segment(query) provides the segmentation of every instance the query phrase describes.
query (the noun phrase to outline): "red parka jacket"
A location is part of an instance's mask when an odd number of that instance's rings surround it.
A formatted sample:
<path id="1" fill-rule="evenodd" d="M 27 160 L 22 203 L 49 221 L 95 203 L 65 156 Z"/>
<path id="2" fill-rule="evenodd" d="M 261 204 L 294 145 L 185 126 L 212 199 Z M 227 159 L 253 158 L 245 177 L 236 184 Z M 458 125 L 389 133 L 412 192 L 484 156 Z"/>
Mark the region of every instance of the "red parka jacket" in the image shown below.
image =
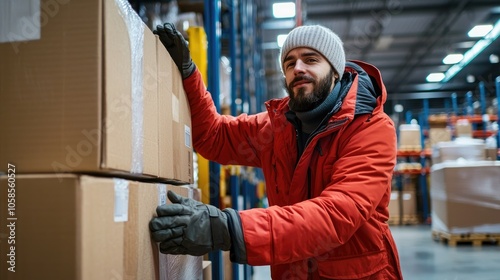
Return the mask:
<path id="1" fill-rule="evenodd" d="M 255 115 L 223 116 L 217 114 L 210 93 L 207 92 L 201 76 L 197 71 L 183 82 L 189 100 L 192 118 L 193 142 L 195 150 L 206 158 L 224 164 L 233 164 L 259 167 L 263 170 L 270 207 L 240 211 L 248 263 L 252 265 L 271 265 L 272 279 L 358 279 L 372 275 L 392 265 L 399 276 L 393 279 L 401 279 L 397 250 L 387 224 L 392 174 L 396 159 L 396 137 L 394 124 L 382 110 L 387 94 L 379 71 L 374 66 L 358 61 L 354 61 L 370 76 L 380 91 L 376 107 L 371 114 L 355 115 L 358 86 L 358 76 L 353 68 L 346 67 L 346 72 L 353 72 L 354 79 L 339 111 L 332 116 L 323 130 L 314 135 L 298 159 L 295 127 L 284 117 L 288 109 L 288 97 L 266 102 L 267 111 Z M 311 199 L 307 199 L 309 188 Z"/>

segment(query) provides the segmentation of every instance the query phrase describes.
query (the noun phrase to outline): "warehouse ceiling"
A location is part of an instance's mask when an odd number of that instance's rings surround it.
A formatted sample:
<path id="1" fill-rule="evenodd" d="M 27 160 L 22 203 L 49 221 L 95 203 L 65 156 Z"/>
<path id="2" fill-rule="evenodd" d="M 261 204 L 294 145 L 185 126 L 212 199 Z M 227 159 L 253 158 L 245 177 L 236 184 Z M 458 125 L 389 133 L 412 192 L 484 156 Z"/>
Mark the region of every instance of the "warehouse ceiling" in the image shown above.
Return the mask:
<path id="1" fill-rule="evenodd" d="M 330 28 L 342 38 L 348 59 L 362 60 L 378 67 L 381 72 L 388 94 L 388 100 L 384 109 L 391 115 L 395 104 L 402 104 L 405 111 L 411 110 L 416 113 L 422 110 L 424 102 L 429 105 L 430 113 L 449 112 L 452 94 L 456 93 L 459 109 L 465 108 L 467 92 L 472 93 L 474 101 L 479 100 L 479 83 L 483 82 L 488 106 L 499 103 L 495 98 L 495 80 L 500 74 L 500 38 L 495 40 L 446 82 L 428 83 L 425 78 L 431 73 L 436 72 L 447 73 L 453 65 L 444 65 L 442 59 L 450 53 L 465 54 L 478 46 L 482 38 L 471 38 L 466 34 L 475 26 L 481 24 L 500 24 L 500 0 L 247 0 L 221 0 L 222 8 L 222 55 L 229 55 L 228 37 L 223 35 L 230 25 L 227 10 L 232 3 L 244 8 L 248 4 L 253 6 L 256 10 L 244 10 L 244 17 L 237 19 L 240 28 L 242 19 L 248 26 L 255 25 L 254 31 L 243 28 L 245 55 L 254 61 L 260 61 L 261 65 L 250 64 L 245 66 L 247 84 L 252 84 L 252 78 L 258 79 L 260 75 L 255 75 L 262 65 L 266 81 L 263 99 L 269 99 L 286 95 L 283 89 L 283 78 L 279 64 L 279 48 L 277 42 L 277 35 L 286 34 L 296 25 L 319 24 Z M 128 0 L 136 5 L 140 3 L 178 3 L 180 12 L 194 11 L 203 14 L 204 0 Z M 294 18 L 284 19 L 274 19 L 271 6 L 276 2 L 295 2 L 301 12 Z M 252 43 L 258 44 L 262 51 L 262 57 L 253 55 L 249 48 Z"/>
<path id="2" fill-rule="evenodd" d="M 496 40 L 447 82 L 431 83 L 426 82 L 426 77 L 432 72 L 445 72 L 452 66 L 443 64 L 442 60 L 448 53 L 459 53 L 464 54 L 481 39 L 469 38 L 467 32 L 477 24 L 496 24 L 500 19 L 500 1 L 476 0 L 472 1 L 426 0 L 413 1 L 409 0 L 387 0 L 383 1 L 365 0 L 297 0 L 302 12 L 296 19 L 274 19 L 272 13 L 273 1 L 261 0 L 258 5 L 258 19 L 265 62 L 268 98 L 283 96 L 281 71 L 278 63 L 279 49 L 276 41 L 277 35 L 287 33 L 300 21 L 304 24 L 320 24 L 330 28 L 343 39 L 347 58 L 362 60 L 377 66 L 380 70 L 388 92 L 388 101 L 385 109 L 390 112 L 395 104 L 402 104 L 406 110 L 421 110 L 423 99 L 427 99 L 432 110 L 441 110 L 448 107 L 452 93 L 456 93 L 458 102 L 465 103 L 465 96 L 468 91 L 472 92 L 475 100 L 479 99 L 479 82 L 484 82 L 487 95 L 490 105 L 495 95 L 495 78 L 500 75 L 500 65 L 497 60 L 500 55 L 500 39 Z"/>

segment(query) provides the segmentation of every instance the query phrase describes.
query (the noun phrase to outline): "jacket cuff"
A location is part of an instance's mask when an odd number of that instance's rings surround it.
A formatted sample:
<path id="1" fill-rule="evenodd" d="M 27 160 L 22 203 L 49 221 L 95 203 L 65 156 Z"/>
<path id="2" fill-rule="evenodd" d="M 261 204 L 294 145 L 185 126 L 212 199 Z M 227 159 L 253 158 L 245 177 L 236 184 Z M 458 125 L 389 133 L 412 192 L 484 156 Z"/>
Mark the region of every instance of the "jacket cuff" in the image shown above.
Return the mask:
<path id="1" fill-rule="evenodd" d="M 247 264 L 247 258 L 246 249 L 241 221 L 239 213 L 233 209 L 227 208 L 222 211 L 227 214 L 228 220 L 228 224 L 229 232 L 231 237 L 230 260 L 233 262 L 241 264 Z"/>

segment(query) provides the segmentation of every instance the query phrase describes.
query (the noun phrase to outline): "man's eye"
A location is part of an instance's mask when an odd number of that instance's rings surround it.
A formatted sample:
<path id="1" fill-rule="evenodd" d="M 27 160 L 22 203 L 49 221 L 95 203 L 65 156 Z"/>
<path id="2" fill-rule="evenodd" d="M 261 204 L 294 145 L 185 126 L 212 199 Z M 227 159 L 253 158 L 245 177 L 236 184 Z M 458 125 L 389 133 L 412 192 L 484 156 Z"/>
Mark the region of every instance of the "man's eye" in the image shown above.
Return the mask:
<path id="1" fill-rule="evenodd" d="M 286 65 L 286 67 L 287 69 L 293 67 L 294 67 L 294 63 L 290 63 Z"/>

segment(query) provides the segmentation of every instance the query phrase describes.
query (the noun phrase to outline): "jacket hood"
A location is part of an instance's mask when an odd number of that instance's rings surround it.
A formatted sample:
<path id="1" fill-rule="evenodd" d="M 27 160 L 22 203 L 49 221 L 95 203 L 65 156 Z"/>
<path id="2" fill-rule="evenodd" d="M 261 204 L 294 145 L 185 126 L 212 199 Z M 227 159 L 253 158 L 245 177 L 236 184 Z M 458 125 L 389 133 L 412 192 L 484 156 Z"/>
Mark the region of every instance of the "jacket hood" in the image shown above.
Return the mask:
<path id="1" fill-rule="evenodd" d="M 331 119 L 342 119 L 347 117 L 351 120 L 355 115 L 364 114 L 375 114 L 383 110 L 383 105 L 387 98 L 387 94 L 380 72 L 375 66 L 361 61 L 353 60 L 347 62 L 345 71 L 341 81 L 342 87 L 339 99 L 342 104 L 337 103 L 335 107 L 341 104 L 340 108 L 331 108 L 334 115 Z M 272 121 L 274 115 L 279 114 L 283 114 L 289 110 L 288 103 L 289 97 L 278 99 L 273 99 L 265 102 Z"/>

